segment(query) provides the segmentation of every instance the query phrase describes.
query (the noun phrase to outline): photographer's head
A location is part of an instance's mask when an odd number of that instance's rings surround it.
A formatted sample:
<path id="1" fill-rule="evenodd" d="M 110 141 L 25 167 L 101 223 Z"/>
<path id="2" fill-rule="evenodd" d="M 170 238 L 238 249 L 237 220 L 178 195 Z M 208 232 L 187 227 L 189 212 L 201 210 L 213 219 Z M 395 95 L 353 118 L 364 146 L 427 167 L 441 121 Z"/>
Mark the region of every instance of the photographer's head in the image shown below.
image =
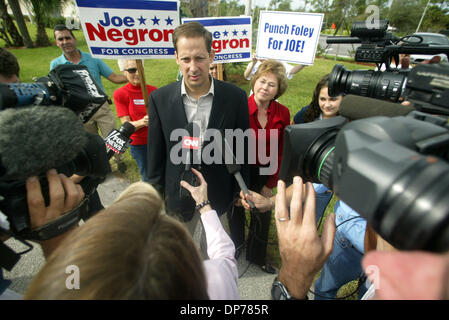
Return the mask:
<path id="1" fill-rule="evenodd" d="M 312 101 L 310 107 L 307 111 L 304 116 L 305 122 L 311 122 L 317 119 L 321 114 L 322 119 L 326 119 L 334 117 L 338 115 L 339 111 L 339 107 L 342 100 L 342 94 L 335 97 L 331 97 L 328 90 L 329 84 L 329 74 L 327 74 L 318 82 L 315 88 L 313 95 Z"/>
<path id="2" fill-rule="evenodd" d="M 5 49 L 0 48 L 0 83 L 10 83 L 19 82 L 19 76 L 20 68 L 16 57 L 12 53 Z"/>
<path id="3" fill-rule="evenodd" d="M 287 83 L 286 70 L 282 63 L 275 60 L 270 59 L 263 62 L 260 66 L 255 74 L 251 80 L 251 87 L 254 93 L 254 97 L 257 103 L 259 101 L 269 101 L 277 99 L 286 91 L 288 85 Z"/>
<path id="4" fill-rule="evenodd" d="M 179 222 L 165 214 L 163 201 L 152 186 L 139 181 L 128 187 L 112 205 L 92 218 L 82 226 L 76 230 L 60 245 L 34 280 L 26 294 L 27 299 L 208 299 L 207 286 L 201 259 L 193 241 L 185 228 Z M 68 290 L 65 284 L 67 277 L 66 268 L 72 264 L 80 269 L 80 290 Z"/>

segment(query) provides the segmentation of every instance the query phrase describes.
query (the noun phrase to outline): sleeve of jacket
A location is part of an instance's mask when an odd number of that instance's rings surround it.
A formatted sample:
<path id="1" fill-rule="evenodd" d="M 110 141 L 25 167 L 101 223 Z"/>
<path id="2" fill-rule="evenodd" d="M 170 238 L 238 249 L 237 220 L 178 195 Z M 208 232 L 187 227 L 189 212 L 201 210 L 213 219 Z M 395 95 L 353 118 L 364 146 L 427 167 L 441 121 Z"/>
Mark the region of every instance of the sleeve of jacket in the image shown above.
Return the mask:
<path id="1" fill-rule="evenodd" d="M 149 97 L 149 108 L 148 112 L 149 114 L 147 154 L 147 181 L 151 184 L 162 194 L 164 194 L 165 184 L 166 151 L 166 147 L 162 128 L 154 92 L 152 92 Z"/>

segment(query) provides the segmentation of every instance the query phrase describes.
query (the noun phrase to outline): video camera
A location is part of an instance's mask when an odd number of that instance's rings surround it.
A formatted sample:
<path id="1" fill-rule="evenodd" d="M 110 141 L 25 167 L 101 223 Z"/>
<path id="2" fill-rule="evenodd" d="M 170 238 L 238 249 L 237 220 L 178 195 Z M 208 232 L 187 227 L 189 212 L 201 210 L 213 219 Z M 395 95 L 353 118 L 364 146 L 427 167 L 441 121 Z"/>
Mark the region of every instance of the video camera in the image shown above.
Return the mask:
<path id="1" fill-rule="evenodd" d="M 83 65 L 62 64 L 57 66 L 51 70 L 48 76 L 38 78 L 35 83 L 14 83 L 0 84 L 0 110 L 25 106 L 36 105 L 56 105 L 68 108 L 77 114 L 83 123 L 86 123 L 108 99 L 105 93 L 89 72 L 87 67 Z"/>
<path id="2" fill-rule="evenodd" d="M 131 142 L 130 136 L 136 128 L 127 122 L 118 130 L 114 130 L 103 140 L 99 135 L 86 132 L 82 122 L 86 122 L 108 98 L 93 79 L 85 66 L 73 65 L 60 65 L 51 71 L 46 81 L 33 84 L 0 84 L 0 213 L 5 213 L 12 235 L 22 239 L 35 240 L 46 240 L 61 234 L 75 225 L 87 214 L 90 196 L 111 171 L 109 160 L 114 153 L 124 153 Z M 80 184 L 87 196 L 80 206 L 36 230 L 31 230 L 27 203 L 25 181 L 30 176 L 38 176 L 46 205 L 49 205 L 49 191 L 45 172 L 53 168 L 69 177 L 75 174 L 85 177 Z M 39 106 L 22 108 L 34 104 Z M 58 104 L 62 105 L 57 107 L 49 104 Z"/>
<path id="3" fill-rule="evenodd" d="M 332 97 L 342 93 L 359 95 L 394 102 L 405 100 L 413 102 L 419 111 L 449 115 L 448 91 L 444 91 L 448 88 L 449 67 L 447 64 L 432 65 L 419 65 L 411 70 L 391 68 L 390 63 L 394 60 L 399 64 L 399 54 L 444 54 L 449 57 L 449 46 L 431 46 L 408 41 L 413 35 L 406 36 L 400 39 L 387 32 L 388 20 L 381 20 L 377 29 L 368 29 L 365 22 L 356 22 L 352 25 L 351 37 L 329 37 L 326 43 L 362 43 L 356 50 L 355 61 L 376 63 L 379 70 L 385 65 L 386 71 L 360 70 L 348 71 L 340 64 L 335 65 L 330 75 L 329 82 L 329 93 Z"/>
<path id="4" fill-rule="evenodd" d="M 449 250 L 449 198 L 446 193 L 449 188 L 449 127 L 445 119 L 413 110 L 406 116 L 388 118 L 381 116 L 358 120 L 350 122 L 342 116 L 309 123 L 289 126 L 285 130 L 285 136 L 282 160 L 279 176 L 283 181 L 290 181 L 297 174 L 305 180 L 325 185 L 370 223 L 379 234 L 398 249 L 411 250 L 424 250 L 442 252 Z M 340 111 L 348 97 L 360 99 L 360 109 L 378 103 L 374 99 L 350 96 L 343 98 Z M 388 103 L 393 108 L 398 105 Z"/>

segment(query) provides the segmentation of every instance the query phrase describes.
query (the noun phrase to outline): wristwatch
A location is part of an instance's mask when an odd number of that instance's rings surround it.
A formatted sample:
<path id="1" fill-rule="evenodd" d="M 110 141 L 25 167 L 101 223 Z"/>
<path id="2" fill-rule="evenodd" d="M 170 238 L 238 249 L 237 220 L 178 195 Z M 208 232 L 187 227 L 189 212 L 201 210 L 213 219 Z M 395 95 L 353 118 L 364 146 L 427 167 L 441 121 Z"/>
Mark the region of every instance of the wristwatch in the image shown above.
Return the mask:
<path id="1" fill-rule="evenodd" d="M 291 296 L 288 291 L 286 287 L 279 281 L 277 277 L 276 277 L 273 282 L 271 290 L 271 295 L 273 300 L 297 300 Z"/>
<path id="2" fill-rule="evenodd" d="M 291 296 L 286 287 L 279 281 L 277 277 L 276 277 L 273 282 L 271 290 L 271 295 L 273 300 L 299 300 Z M 308 300 L 307 294 L 304 300 Z"/>

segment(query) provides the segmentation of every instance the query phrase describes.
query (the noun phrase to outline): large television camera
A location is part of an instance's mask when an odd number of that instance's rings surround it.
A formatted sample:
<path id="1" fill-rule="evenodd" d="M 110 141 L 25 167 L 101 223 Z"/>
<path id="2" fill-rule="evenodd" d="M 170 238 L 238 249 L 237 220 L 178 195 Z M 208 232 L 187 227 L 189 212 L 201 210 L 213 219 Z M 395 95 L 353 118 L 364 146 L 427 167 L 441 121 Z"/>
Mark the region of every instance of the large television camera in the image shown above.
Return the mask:
<path id="1" fill-rule="evenodd" d="M 321 183 L 334 191 L 337 196 L 366 219 L 383 238 L 399 249 L 412 250 L 424 250 L 440 252 L 449 250 L 449 198 L 447 194 L 449 187 L 449 127 L 445 119 L 412 110 L 407 116 L 391 117 L 377 116 L 350 122 L 342 116 L 309 123 L 290 126 L 285 129 L 285 137 L 282 161 L 279 178 L 290 182 L 293 176 L 299 175 L 306 181 Z M 339 110 L 345 109 L 345 100 L 350 97 L 360 99 L 359 108 L 367 108 L 378 103 L 375 99 L 352 96 L 344 97 Z M 393 108 L 400 105 L 388 103 Z"/>
<path id="2" fill-rule="evenodd" d="M 334 66 L 329 79 L 329 94 L 333 97 L 342 93 L 359 95 L 394 102 L 405 100 L 412 101 L 419 111 L 449 115 L 449 107 L 447 87 L 448 65 L 440 64 L 438 68 L 428 65 L 420 65 L 410 70 L 393 68 L 390 63 L 394 60 L 398 64 L 400 54 L 445 54 L 449 59 L 449 46 L 431 46 L 424 44 L 420 44 L 415 41 L 408 41 L 413 37 L 418 37 L 411 35 L 399 39 L 387 31 L 388 21 L 381 20 L 377 29 L 368 29 L 365 22 L 356 22 L 352 25 L 351 37 L 329 37 L 326 43 L 362 43 L 356 50 L 355 61 L 376 63 L 379 70 L 384 66 L 386 71 L 361 70 L 348 71 L 343 66 L 338 64 Z"/>

